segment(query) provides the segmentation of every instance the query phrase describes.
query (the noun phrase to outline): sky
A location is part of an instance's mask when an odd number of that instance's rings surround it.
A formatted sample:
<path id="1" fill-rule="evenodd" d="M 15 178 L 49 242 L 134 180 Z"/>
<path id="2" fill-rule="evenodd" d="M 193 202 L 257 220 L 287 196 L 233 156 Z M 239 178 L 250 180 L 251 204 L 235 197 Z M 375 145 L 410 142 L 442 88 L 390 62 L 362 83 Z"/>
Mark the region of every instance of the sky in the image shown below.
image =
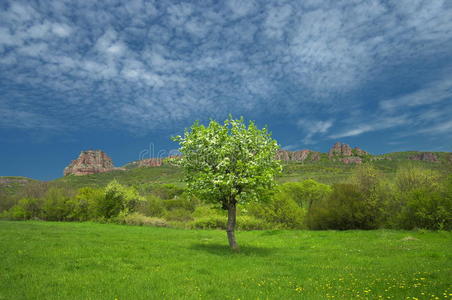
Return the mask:
<path id="1" fill-rule="evenodd" d="M 309 149 L 325 152 L 337 141 L 360 147 L 374 154 L 408 150 L 431 151 L 452 151 L 452 1 L 430 0 L 364 1 L 256 1 L 252 0 L 204 1 L 86 1 L 48 0 L 38 1 L 2 0 L 0 4 L 0 176 L 24 176 L 45 180 L 61 177 L 64 167 L 77 157 L 82 149 L 103 149 L 118 167 L 128 162 L 178 149 L 169 137 L 181 133 L 196 120 L 206 123 L 210 119 L 221 121 L 230 115 L 256 121 L 259 127 L 267 126 L 280 145 L 286 150 Z"/>

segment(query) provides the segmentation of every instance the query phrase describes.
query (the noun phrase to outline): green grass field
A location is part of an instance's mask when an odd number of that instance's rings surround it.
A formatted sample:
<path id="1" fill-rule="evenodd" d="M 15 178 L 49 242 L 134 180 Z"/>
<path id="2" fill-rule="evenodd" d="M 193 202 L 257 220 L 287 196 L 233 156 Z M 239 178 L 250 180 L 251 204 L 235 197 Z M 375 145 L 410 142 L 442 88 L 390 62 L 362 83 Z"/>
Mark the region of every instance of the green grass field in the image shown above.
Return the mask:
<path id="1" fill-rule="evenodd" d="M 371 231 L 261 231 L 238 232 L 238 240 L 242 248 L 241 253 L 231 253 L 228 248 L 224 231 L 185 230 L 86 223 L 20 222 L 0 221 L 0 299 L 226 299 L 356 299 L 452 299 L 452 232 L 396 231 L 379 230 Z"/>

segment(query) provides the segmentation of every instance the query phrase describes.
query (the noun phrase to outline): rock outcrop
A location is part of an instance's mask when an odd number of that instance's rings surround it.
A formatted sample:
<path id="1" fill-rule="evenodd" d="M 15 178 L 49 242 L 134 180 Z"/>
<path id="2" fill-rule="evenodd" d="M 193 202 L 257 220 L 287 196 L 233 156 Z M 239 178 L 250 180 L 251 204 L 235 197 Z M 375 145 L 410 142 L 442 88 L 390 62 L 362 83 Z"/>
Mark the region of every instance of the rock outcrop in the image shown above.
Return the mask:
<path id="1" fill-rule="evenodd" d="M 348 144 L 337 142 L 337 144 L 336 142 L 330 150 L 329 149 L 328 156 L 331 158 L 335 156 L 352 156 L 352 149 Z"/>
<path id="2" fill-rule="evenodd" d="M 163 158 L 147 158 L 149 159 L 145 159 L 131 162 L 132 163 L 127 164 L 127 167 L 131 168 L 146 167 L 157 167 L 162 165 L 163 163 Z"/>
<path id="3" fill-rule="evenodd" d="M 370 154 L 366 151 L 361 149 L 362 148 L 356 147 L 353 150 L 353 152 L 358 156 L 365 156 Z"/>
<path id="4" fill-rule="evenodd" d="M 332 147 L 328 152 L 328 156 L 330 160 L 337 160 L 341 161 L 346 164 L 354 163 L 357 164 L 361 164 L 363 161 L 362 157 L 369 155 L 369 153 L 365 151 L 358 147 L 352 149 L 348 144 L 337 142 Z"/>
<path id="5" fill-rule="evenodd" d="M 412 156 L 409 157 L 410 160 L 424 161 L 431 162 L 437 162 L 439 161 L 436 155 L 430 152 L 421 152 L 423 153 L 416 154 Z"/>
<path id="6" fill-rule="evenodd" d="M 113 164 L 112 159 L 104 152 L 100 150 L 85 150 L 87 151 L 82 151 L 77 159 L 72 161 L 71 164 L 64 169 L 64 176 L 71 175 L 71 174 L 79 176 L 80 175 L 86 175 L 99 173 L 104 172 L 108 172 L 116 169 Z"/>
<path id="7" fill-rule="evenodd" d="M 311 161 L 315 161 L 320 160 L 320 153 L 310 150 L 306 150 L 290 151 L 281 149 L 277 151 L 276 158 L 278 159 L 286 162 L 293 161 L 300 161 L 302 162 L 306 160 Z"/>

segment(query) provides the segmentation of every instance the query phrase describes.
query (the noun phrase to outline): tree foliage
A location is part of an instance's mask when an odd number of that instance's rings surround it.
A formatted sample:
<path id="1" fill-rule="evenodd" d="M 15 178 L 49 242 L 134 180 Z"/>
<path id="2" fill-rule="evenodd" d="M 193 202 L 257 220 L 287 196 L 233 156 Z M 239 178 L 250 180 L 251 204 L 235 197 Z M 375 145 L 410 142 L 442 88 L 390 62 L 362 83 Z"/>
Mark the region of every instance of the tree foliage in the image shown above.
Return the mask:
<path id="1" fill-rule="evenodd" d="M 229 118 L 222 125 L 215 121 L 211 121 L 207 127 L 196 122 L 190 129 L 185 130 L 184 136 L 177 136 L 173 139 L 179 142 L 182 156 L 177 162 L 185 168 L 185 179 L 188 185 L 188 190 L 205 200 L 216 203 L 220 202 L 223 206 L 227 206 L 232 200 L 238 203 L 261 200 L 274 185 L 274 178 L 281 170 L 281 164 L 274 158 L 278 147 L 277 142 L 272 139 L 266 128 L 259 130 L 252 121 L 246 126 L 243 119 L 235 120 Z"/>
<path id="2" fill-rule="evenodd" d="M 260 129 L 251 121 L 247 126 L 242 118 L 235 120 L 230 117 L 222 124 L 212 120 L 207 127 L 197 122 L 184 132 L 184 136 L 177 136 L 172 138 L 179 143 L 182 157 L 176 161 L 185 169 L 185 178 L 190 192 L 207 201 L 220 204 L 223 209 L 228 209 L 228 235 L 232 249 L 238 247 L 231 244 L 231 237 L 235 241 L 233 234 L 235 226 L 236 205 L 264 199 L 267 194 L 275 185 L 274 178 L 282 169 L 280 163 L 275 158 L 278 145 L 266 128 Z"/>

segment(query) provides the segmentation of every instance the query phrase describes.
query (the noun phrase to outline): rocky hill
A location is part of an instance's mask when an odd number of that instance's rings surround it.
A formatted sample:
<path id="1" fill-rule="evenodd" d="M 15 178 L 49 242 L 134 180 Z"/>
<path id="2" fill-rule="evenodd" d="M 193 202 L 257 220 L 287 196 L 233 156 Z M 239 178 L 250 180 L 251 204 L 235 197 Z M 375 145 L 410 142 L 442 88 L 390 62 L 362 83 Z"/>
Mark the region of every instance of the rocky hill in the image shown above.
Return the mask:
<path id="1" fill-rule="evenodd" d="M 348 144 L 337 142 L 330 149 L 328 153 L 328 159 L 335 161 L 340 161 L 346 164 L 354 163 L 358 164 L 362 163 L 364 158 L 371 155 L 366 151 L 365 151 L 358 147 L 352 149 Z"/>
<path id="2" fill-rule="evenodd" d="M 323 153 L 307 149 L 303 150 L 291 151 L 281 149 L 276 153 L 276 158 L 284 162 L 314 162 L 322 160 L 328 160 L 334 162 L 340 162 L 346 164 L 360 164 L 366 161 L 385 160 L 392 160 L 399 156 L 389 154 L 373 156 L 368 152 L 358 147 L 352 148 L 349 144 L 338 142 L 331 147 L 327 153 Z M 116 170 L 126 170 L 145 167 L 160 167 L 164 165 L 165 158 L 150 158 L 131 162 L 120 168 L 115 167 L 110 157 L 104 152 L 100 150 L 87 150 L 81 152 L 77 159 L 64 169 L 64 175 L 85 175 L 108 172 Z M 406 160 L 413 160 L 429 162 L 440 162 L 439 158 L 435 153 L 427 152 L 403 152 L 407 154 L 401 159 Z"/>
<path id="3" fill-rule="evenodd" d="M 87 151 L 82 151 L 77 159 L 72 161 L 64 170 L 64 176 L 71 175 L 78 175 L 76 176 L 93 174 L 112 171 L 119 168 L 115 168 L 111 158 L 104 152 L 100 150 L 85 150 Z"/>
<path id="4" fill-rule="evenodd" d="M 140 167 L 155 167 L 162 166 L 163 164 L 163 158 L 147 158 L 149 159 L 144 159 L 136 161 L 131 162 L 125 165 L 124 167 L 128 169 Z"/>
<path id="5" fill-rule="evenodd" d="M 429 152 L 422 152 L 417 154 L 416 154 L 409 157 L 410 160 L 426 161 L 431 162 L 437 162 L 439 161 L 437 156 L 433 153 Z"/>

